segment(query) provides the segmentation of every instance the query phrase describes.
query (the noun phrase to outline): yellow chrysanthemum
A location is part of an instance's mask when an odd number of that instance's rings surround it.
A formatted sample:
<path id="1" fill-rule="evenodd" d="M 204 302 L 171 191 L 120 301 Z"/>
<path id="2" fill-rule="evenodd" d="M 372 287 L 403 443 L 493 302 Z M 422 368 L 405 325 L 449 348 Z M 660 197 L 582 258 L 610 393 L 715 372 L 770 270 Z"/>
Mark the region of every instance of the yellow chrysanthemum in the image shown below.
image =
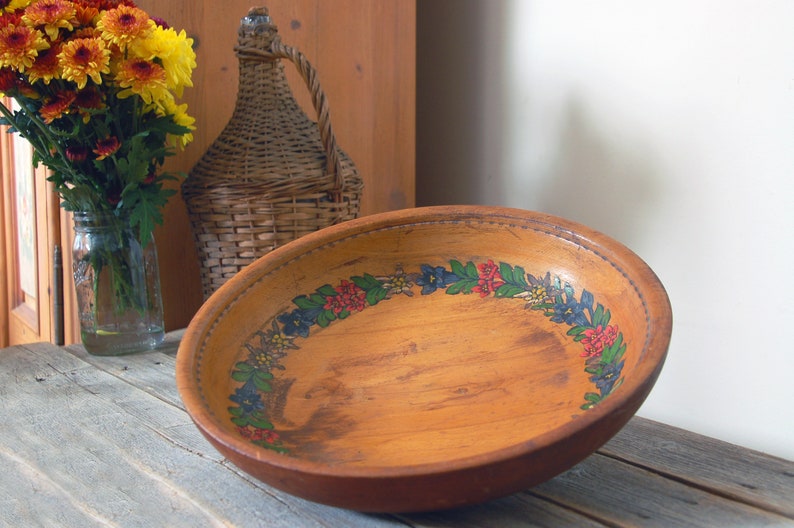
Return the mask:
<path id="1" fill-rule="evenodd" d="M 15 12 L 17 10 L 21 10 L 27 7 L 33 0 L 11 0 L 0 12 L 11 13 Z"/>
<path id="2" fill-rule="evenodd" d="M 175 123 L 185 127 L 192 131 L 195 130 L 195 118 L 187 114 L 188 104 L 177 105 L 173 100 L 168 100 L 163 106 L 162 111 L 157 113 L 161 115 L 171 115 Z M 173 143 L 183 148 L 188 144 L 193 141 L 193 134 L 190 132 L 180 136 L 168 136 Z"/>
<path id="3" fill-rule="evenodd" d="M 196 67 L 196 57 L 193 47 L 193 39 L 188 38 L 184 30 L 179 33 L 170 28 L 166 29 L 156 25 L 147 39 L 137 39 L 131 46 L 131 51 L 135 56 L 150 60 L 156 60 L 162 65 L 166 72 L 169 89 L 173 90 L 177 98 L 182 96 L 184 88 L 193 86 L 191 78 L 193 71 Z"/>
<path id="4" fill-rule="evenodd" d="M 110 10 L 103 13 L 100 19 L 97 23 L 97 27 L 102 33 L 103 38 L 123 49 L 127 47 L 134 40 L 140 38 L 146 38 L 154 25 L 146 12 L 138 8 L 125 5 L 121 5 L 116 8 Z"/>
<path id="5" fill-rule="evenodd" d="M 37 0 L 26 8 L 25 13 L 22 17 L 22 21 L 29 26 L 34 27 L 39 27 L 43 26 L 45 32 L 51 40 L 56 41 L 59 36 L 60 29 L 73 30 L 73 22 L 76 22 L 76 12 L 72 2 L 65 0 Z"/>
<path id="6" fill-rule="evenodd" d="M 46 40 L 41 32 L 35 29 L 24 26 L 9 25 L 0 29 L 0 67 L 10 67 L 20 72 L 24 72 L 26 68 L 31 67 L 39 52 L 49 48 L 50 44 Z"/>
<path id="7" fill-rule="evenodd" d="M 80 90 L 85 87 L 89 77 L 97 85 L 102 84 L 102 74 L 110 73 L 109 63 L 110 52 L 101 38 L 78 38 L 65 43 L 59 56 L 63 79 L 75 82 Z"/>
<path id="8" fill-rule="evenodd" d="M 123 89 L 118 93 L 118 98 L 125 98 L 134 95 L 139 95 L 146 104 L 162 105 L 166 101 L 172 99 L 172 94 L 168 89 L 165 72 L 162 66 L 154 62 L 135 58 L 122 63 L 115 77 L 117 83 Z"/>

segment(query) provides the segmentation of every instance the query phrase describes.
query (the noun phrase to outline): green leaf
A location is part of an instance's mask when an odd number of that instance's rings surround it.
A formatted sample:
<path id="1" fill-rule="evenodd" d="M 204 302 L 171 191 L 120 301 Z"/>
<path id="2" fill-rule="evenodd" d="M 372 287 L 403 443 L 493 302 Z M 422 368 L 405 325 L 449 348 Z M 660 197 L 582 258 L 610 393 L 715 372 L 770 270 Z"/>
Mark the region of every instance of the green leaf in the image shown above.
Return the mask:
<path id="1" fill-rule="evenodd" d="M 595 403 L 602 401 L 602 397 L 599 393 L 590 392 L 585 394 L 584 398 L 588 401 Z"/>
<path id="2" fill-rule="evenodd" d="M 274 428 L 273 424 L 268 421 L 267 419 L 263 418 L 253 418 L 249 420 L 249 424 L 255 428 L 262 429 L 273 430 Z"/>
<path id="3" fill-rule="evenodd" d="M 318 326 L 323 328 L 327 327 L 330 323 L 336 319 L 336 315 L 330 310 L 325 310 L 318 315 L 317 322 Z"/>
<path id="4" fill-rule="evenodd" d="M 258 376 L 253 377 L 254 383 L 258 390 L 264 392 L 271 392 L 272 388 L 270 384 L 265 380 Z"/>
<path id="5" fill-rule="evenodd" d="M 623 343 L 623 334 L 619 333 L 614 343 L 610 346 L 604 349 L 602 353 L 601 362 L 603 364 L 608 364 L 616 362 L 617 359 L 622 356 L 624 351 L 626 347 Z"/>
<path id="6" fill-rule="evenodd" d="M 451 267 L 451 271 L 460 278 L 464 278 L 466 276 L 466 272 L 463 265 L 459 261 L 455 260 L 451 260 L 450 263 Z"/>
<path id="7" fill-rule="evenodd" d="M 510 284 L 506 284 L 499 287 L 495 292 L 495 296 L 499 298 L 512 298 L 526 291 L 524 288 Z"/>
<path id="8" fill-rule="evenodd" d="M 367 291 L 374 288 L 378 288 L 382 287 L 381 283 L 373 276 L 369 274 L 365 274 L 363 277 L 357 276 L 351 277 L 352 282 L 362 289 Z"/>
<path id="9" fill-rule="evenodd" d="M 479 273 L 476 267 L 473 262 L 469 261 L 466 266 L 465 270 L 467 279 L 468 278 L 476 280 L 479 280 Z"/>
<path id="10" fill-rule="evenodd" d="M 293 303 L 301 309 L 308 310 L 314 309 L 324 305 L 324 301 L 321 305 L 315 302 L 309 298 L 304 295 L 293 298 Z"/>
<path id="11" fill-rule="evenodd" d="M 228 411 L 231 415 L 235 417 L 239 417 L 242 416 L 242 409 L 238 407 L 230 407 L 229 406 Z"/>
<path id="12" fill-rule="evenodd" d="M 573 327 L 567 331 L 567 335 L 572 336 L 577 336 L 583 333 L 584 331 L 588 329 L 588 327 L 582 326 L 576 326 L 574 327 Z"/>
<path id="13" fill-rule="evenodd" d="M 331 285 L 327 284 L 315 290 L 324 297 L 322 298 L 336 296 L 338 293 Z"/>
<path id="14" fill-rule="evenodd" d="M 315 293 L 310 295 L 309 298 L 314 305 L 313 307 L 323 307 L 326 302 L 326 296 L 319 294 Z M 332 297 L 336 295 L 335 290 L 334 293 L 328 296 Z"/>
<path id="15" fill-rule="evenodd" d="M 255 367 L 246 362 L 237 362 L 239 363 L 235 364 L 235 369 L 245 372 L 249 372 L 254 371 Z"/>
<path id="16" fill-rule="evenodd" d="M 515 266 L 513 275 L 515 283 L 525 289 L 529 287 L 529 285 L 526 279 L 526 274 L 525 269 L 519 266 Z"/>
<path id="17" fill-rule="evenodd" d="M 510 283 L 515 283 L 514 276 L 512 267 L 508 263 L 501 262 L 499 268 L 500 274 L 505 282 Z"/>
<path id="18" fill-rule="evenodd" d="M 467 294 L 471 294 L 474 287 L 478 284 L 477 280 L 468 279 L 464 279 L 459 281 L 452 284 L 446 289 L 446 293 L 451 295 L 455 295 L 460 293 Z"/>
<path id="19" fill-rule="evenodd" d="M 233 417 L 231 420 L 234 424 L 240 427 L 246 427 L 250 422 L 249 418 L 246 416 L 242 416 L 240 417 Z"/>
<path id="20" fill-rule="evenodd" d="M 382 300 L 385 299 L 389 292 L 384 288 L 380 287 L 378 288 L 374 288 L 367 291 L 366 298 L 369 305 L 373 306 Z"/>
<path id="21" fill-rule="evenodd" d="M 232 379 L 239 382 L 246 382 L 251 379 L 252 375 L 253 375 L 253 371 L 244 372 L 242 371 L 234 371 L 232 374 Z"/>

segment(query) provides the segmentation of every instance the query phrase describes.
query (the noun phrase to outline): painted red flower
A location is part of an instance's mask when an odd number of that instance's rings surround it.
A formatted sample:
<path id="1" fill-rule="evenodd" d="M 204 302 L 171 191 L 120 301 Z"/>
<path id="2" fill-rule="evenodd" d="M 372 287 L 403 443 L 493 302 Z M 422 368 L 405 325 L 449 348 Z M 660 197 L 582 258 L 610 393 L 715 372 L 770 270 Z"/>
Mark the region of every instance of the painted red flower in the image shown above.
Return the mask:
<path id="1" fill-rule="evenodd" d="M 580 355 L 583 357 L 593 357 L 600 356 L 604 349 L 614 344 L 618 334 L 618 327 L 611 325 L 605 327 L 599 325 L 595 328 L 588 328 L 583 333 L 585 337 L 580 341 L 584 347 L 584 352 Z"/>
<path id="2" fill-rule="evenodd" d="M 493 261 L 489 259 L 488 262 L 478 265 L 479 275 L 478 285 L 472 288 L 472 291 L 480 294 L 480 297 L 485 297 L 494 292 L 500 287 L 505 284 L 500 273 L 499 268 Z"/>
<path id="3" fill-rule="evenodd" d="M 355 312 L 363 310 L 366 306 L 366 292 L 354 283 L 346 280 L 342 280 L 340 285 L 334 289 L 339 293 L 336 297 L 337 301 L 337 305 L 351 312 Z"/>

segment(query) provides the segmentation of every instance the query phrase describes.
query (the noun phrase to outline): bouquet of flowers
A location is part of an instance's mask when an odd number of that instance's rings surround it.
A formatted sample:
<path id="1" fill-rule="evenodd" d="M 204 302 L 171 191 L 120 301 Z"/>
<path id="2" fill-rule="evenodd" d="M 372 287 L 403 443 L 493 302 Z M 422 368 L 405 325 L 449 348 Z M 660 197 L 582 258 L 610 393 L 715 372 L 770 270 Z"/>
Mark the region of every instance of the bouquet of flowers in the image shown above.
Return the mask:
<path id="1" fill-rule="evenodd" d="M 0 103 L 1 122 L 28 140 L 34 148 L 34 164 L 42 163 L 51 170 L 50 178 L 67 211 L 127 213 L 144 246 L 155 225 L 162 222 L 161 209 L 175 190 L 164 188 L 163 182 L 174 177 L 158 171 L 165 158 L 191 141 L 194 119 L 187 114 L 187 105 L 176 103 L 186 87 L 192 86 L 191 75 L 196 65 L 192 39 L 168 26 L 164 21 L 151 17 L 130 0 L 0 0 L 0 95 L 10 96 L 18 103 L 14 109 Z"/>
<path id="2" fill-rule="evenodd" d="M 65 209 L 75 212 L 76 230 L 86 226 L 86 216 L 97 219 L 87 228 L 104 230 L 106 242 L 75 246 L 74 272 L 84 344 L 89 336 L 144 334 L 157 325 L 162 333 L 162 311 L 158 277 L 156 291 L 139 286 L 150 279 L 142 276 L 152 259 L 142 262 L 141 255 L 150 244 L 154 227 L 163 222 L 162 208 L 176 191 L 163 185 L 175 176 L 159 171 L 167 156 L 191 142 L 194 119 L 187 114 L 187 105 L 176 102 L 190 85 L 196 62 L 192 39 L 137 7 L 132 0 L 0 0 L 0 97 L 10 97 L 16 103 L 6 106 L 0 98 L 0 122 L 32 143 L 35 166 L 43 162 Z M 121 323 L 121 314 L 149 314 L 154 312 L 160 323 Z"/>

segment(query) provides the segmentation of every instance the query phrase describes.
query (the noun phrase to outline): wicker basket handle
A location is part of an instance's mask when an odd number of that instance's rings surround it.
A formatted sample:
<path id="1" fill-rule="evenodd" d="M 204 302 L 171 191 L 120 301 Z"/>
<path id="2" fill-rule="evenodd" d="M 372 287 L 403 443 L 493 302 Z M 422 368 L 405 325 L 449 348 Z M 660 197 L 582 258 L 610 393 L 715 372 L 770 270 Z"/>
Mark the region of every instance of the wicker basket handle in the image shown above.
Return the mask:
<path id="1" fill-rule="evenodd" d="M 320 139 L 326 154 L 326 173 L 334 176 L 334 189 L 329 193 L 334 202 L 341 202 L 345 181 L 345 177 L 342 169 L 336 141 L 330 122 L 329 109 L 327 98 L 320 85 L 317 72 L 302 53 L 296 49 L 282 43 L 280 38 L 277 34 L 271 43 L 270 50 L 243 48 L 237 48 L 238 57 L 244 55 L 268 60 L 289 59 L 296 66 L 310 93 L 313 106 L 317 114 Z"/>

